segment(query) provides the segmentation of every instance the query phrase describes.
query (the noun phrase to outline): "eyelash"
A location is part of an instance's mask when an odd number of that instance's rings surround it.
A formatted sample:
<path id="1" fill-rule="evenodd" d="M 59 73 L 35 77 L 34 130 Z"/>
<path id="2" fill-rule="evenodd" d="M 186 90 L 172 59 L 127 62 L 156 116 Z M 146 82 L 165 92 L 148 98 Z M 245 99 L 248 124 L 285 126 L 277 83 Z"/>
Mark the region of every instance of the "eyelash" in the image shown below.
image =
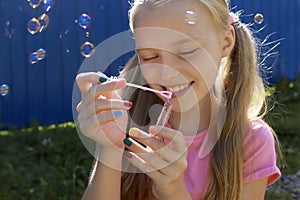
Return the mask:
<path id="1" fill-rule="evenodd" d="M 158 56 L 152 56 L 154 57 L 144 58 L 142 56 L 141 60 L 142 58 L 142 61 L 146 62 L 156 58 L 158 58 Z"/>
<path id="2" fill-rule="evenodd" d="M 187 55 L 192 54 L 198 50 L 198 48 L 197 48 L 195 49 L 194 49 L 190 51 L 182 52 L 178 52 L 178 54 L 183 55 Z M 145 62 L 150 61 L 150 60 L 158 58 L 157 54 L 156 56 L 145 58 L 141 57 L 141 60 Z"/>
<path id="3" fill-rule="evenodd" d="M 198 50 L 198 48 L 197 48 L 195 49 L 194 49 L 190 51 L 182 52 L 180 52 L 177 54 L 184 55 L 192 54 Z"/>

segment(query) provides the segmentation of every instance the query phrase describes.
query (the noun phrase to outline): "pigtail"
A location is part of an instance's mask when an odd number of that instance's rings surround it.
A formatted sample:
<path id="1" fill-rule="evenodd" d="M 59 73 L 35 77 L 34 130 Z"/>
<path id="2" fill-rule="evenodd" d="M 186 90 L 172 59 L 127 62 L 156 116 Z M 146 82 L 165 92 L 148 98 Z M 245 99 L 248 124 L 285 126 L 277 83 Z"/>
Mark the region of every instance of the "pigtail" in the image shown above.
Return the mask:
<path id="1" fill-rule="evenodd" d="M 242 185 L 243 181 L 242 164 L 242 151 L 243 139 L 246 133 L 245 128 L 251 117 L 256 117 L 261 108 L 264 97 L 264 86 L 259 74 L 257 62 L 257 48 L 256 43 L 251 31 L 246 25 L 238 21 L 232 24 L 235 30 L 236 39 L 234 48 L 227 62 L 222 75 L 223 79 L 226 99 L 226 116 L 223 129 L 219 138 L 212 152 L 211 158 L 212 170 L 212 178 L 206 191 L 207 199 L 237 200 L 241 198 Z"/>

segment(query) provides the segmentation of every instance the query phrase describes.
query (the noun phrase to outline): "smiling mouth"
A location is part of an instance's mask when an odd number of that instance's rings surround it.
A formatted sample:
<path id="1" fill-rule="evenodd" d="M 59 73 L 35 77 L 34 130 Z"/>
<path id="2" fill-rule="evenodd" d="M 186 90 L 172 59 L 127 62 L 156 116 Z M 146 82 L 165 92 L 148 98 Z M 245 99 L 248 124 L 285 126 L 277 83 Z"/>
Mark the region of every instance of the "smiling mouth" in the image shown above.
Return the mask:
<path id="1" fill-rule="evenodd" d="M 174 87 L 162 86 L 164 89 L 173 93 L 179 93 L 187 88 L 192 85 L 193 85 L 194 81 L 192 81 L 189 83 L 178 85 Z"/>

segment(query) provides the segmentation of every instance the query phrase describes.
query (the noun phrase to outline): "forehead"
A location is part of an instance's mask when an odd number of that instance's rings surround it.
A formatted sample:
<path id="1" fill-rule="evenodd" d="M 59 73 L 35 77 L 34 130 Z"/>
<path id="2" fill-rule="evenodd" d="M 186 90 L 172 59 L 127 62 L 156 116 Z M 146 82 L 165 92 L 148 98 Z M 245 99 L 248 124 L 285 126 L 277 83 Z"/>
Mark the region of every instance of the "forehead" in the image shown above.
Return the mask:
<path id="1" fill-rule="evenodd" d="M 178 1 L 174 1 L 163 6 L 158 6 L 142 5 L 137 10 L 134 19 L 134 32 L 137 49 L 142 48 L 155 48 L 155 46 L 166 48 L 171 45 L 182 42 L 193 42 L 206 39 L 211 32 L 215 30 L 211 21 L 211 15 L 208 10 L 208 9 L 198 2 L 194 1 L 186 1 L 180 0 Z"/>

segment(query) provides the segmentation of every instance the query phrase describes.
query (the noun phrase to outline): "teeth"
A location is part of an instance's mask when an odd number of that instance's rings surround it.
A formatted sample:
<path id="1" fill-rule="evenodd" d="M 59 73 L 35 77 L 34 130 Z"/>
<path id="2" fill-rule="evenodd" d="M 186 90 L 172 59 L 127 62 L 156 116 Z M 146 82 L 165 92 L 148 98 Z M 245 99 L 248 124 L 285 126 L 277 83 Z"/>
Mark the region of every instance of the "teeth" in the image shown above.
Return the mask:
<path id="1" fill-rule="evenodd" d="M 180 91 L 188 87 L 189 85 L 189 83 L 179 86 L 178 86 L 171 88 L 172 87 L 167 88 L 170 90 L 168 91 L 174 92 L 175 92 L 175 93 Z"/>

